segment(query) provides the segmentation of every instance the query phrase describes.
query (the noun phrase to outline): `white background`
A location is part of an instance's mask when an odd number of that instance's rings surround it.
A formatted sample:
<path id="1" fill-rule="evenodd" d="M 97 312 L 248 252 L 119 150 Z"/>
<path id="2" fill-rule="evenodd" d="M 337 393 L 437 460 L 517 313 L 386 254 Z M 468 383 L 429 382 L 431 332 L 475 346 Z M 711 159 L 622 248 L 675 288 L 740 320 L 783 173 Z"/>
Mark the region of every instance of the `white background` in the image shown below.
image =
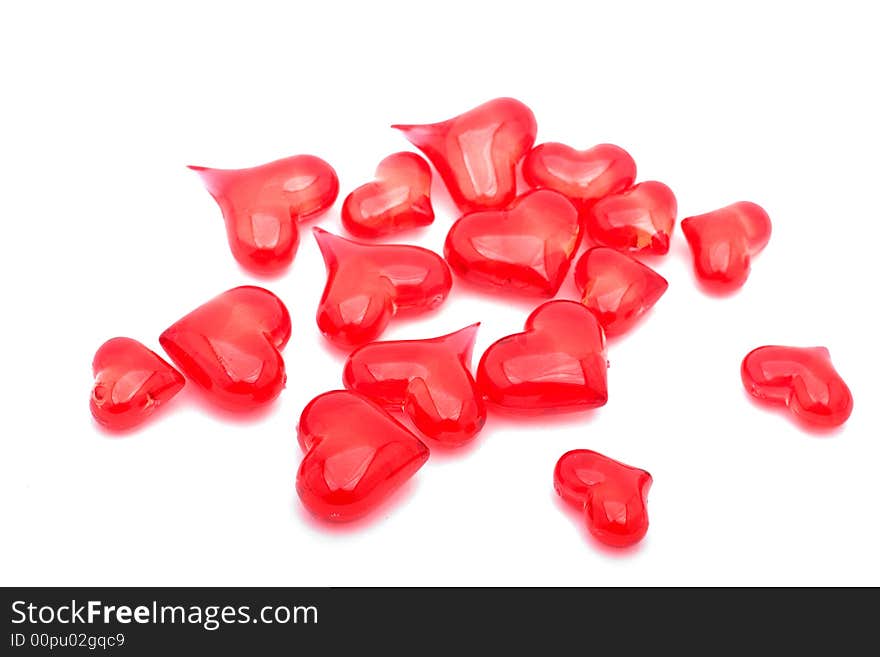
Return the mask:
<path id="1" fill-rule="evenodd" d="M 126 3 L 4 3 L 0 10 L 2 286 L 2 583 L 25 585 L 412 585 L 880 584 L 877 475 L 880 458 L 877 298 L 878 202 L 878 41 L 869 3 L 585 3 L 519 3 L 277 3 L 150 3 L 137 10 Z M 238 168 L 297 153 L 316 153 L 336 166 L 343 190 L 334 209 L 316 224 L 337 232 L 343 195 L 369 179 L 380 158 L 409 145 L 389 124 L 442 120 L 501 94 L 515 96 L 535 110 L 540 141 L 559 140 L 580 148 L 609 140 L 635 156 L 641 180 L 660 179 L 675 189 L 682 217 L 747 198 L 766 207 L 775 230 L 742 292 L 728 299 L 705 297 L 694 284 L 686 245 L 677 227 L 670 254 L 655 265 L 671 285 L 648 318 L 631 334 L 610 344 L 609 403 L 592 414 L 523 422 L 492 416 L 473 446 L 454 452 L 437 451 L 401 493 L 363 523 L 332 528 L 310 519 L 297 500 L 293 482 L 301 454 L 294 435 L 300 409 L 316 394 L 340 386 L 341 359 L 319 336 L 313 317 L 324 280 L 323 262 L 307 228 L 290 272 L 266 283 L 238 268 L 228 250 L 220 212 L 186 163 Z M 92 353 L 106 338 L 126 334 L 158 350 L 157 335 L 181 315 L 230 286 L 262 282 L 289 304 L 295 331 L 286 351 L 289 385 L 269 413 L 241 422 L 206 409 L 190 385 L 144 429 L 119 439 L 98 430 L 88 413 Z M 855 396 L 855 411 L 843 430 L 820 437 L 803 432 L 784 415 L 757 408 L 746 398 L 739 379 L 739 361 L 751 348 L 768 343 L 827 346 Z M 594 449 L 653 473 L 648 537 L 636 548 L 621 552 L 600 548 L 587 536 L 581 518 L 558 502 L 551 487 L 554 461 L 572 447 Z M 506 333 L 517 332 L 536 301 L 501 303 L 458 287 L 438 314 L 390 326 L 384 338 L 427 338 L 482 320 L 475 354 Z M 437 221 L 427 230 L 401 238 L 439 251 L 455 214 L 441 185 L 434 186 Z"/>

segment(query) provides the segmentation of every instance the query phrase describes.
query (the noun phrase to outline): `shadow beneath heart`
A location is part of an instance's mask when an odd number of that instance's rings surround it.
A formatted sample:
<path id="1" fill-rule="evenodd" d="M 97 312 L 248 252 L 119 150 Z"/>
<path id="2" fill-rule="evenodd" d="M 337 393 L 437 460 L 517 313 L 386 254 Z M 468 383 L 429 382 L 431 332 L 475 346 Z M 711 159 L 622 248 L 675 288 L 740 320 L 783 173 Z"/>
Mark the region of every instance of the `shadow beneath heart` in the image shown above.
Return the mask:
<path id="1" fill-rule="evenodd" d="M 551 411 L 535 414 L 520 413 L 489 404 L 487 422 L 482 433 L 509 428 L 536 427 L 545 428 L 588 424 L 594 421 L 600 408 L 578 411 Z"/>
<path id="2" fill-rule="evenodd" d="M 319 348 L 327 355 L 333 358 L 339 364 L 341 373 L 341 367 L 349 355 L 356 347 L 344 347 L 335 343 L 321 335 L 318 341 Z M 318 330 L 315 325 L 315 330 Z"/>
<path id="3" fill-rule="evenodd" d="M 294 513 L 301 523 L 310 529 L 323 535 L 338 536 L 346 536 L 363 531 L 372 526 L 382 523 L 400 507 L 413 497 L 418 487 L 418 472 L 415 477 L 409 479 L 364 517 L 348 522 L 335 522 L 318 518 L 306 508 L 295 494 L 293 499 Z"/>
<path id="4" fill-rule="evenodd" d="M 488 300 L 519 308 L 529 313 L 540 305 L 552 299 L 548 297 L 523 294 L 511 289 L 478 284 L 465 279 L 453 272 L 453 294 L 472 299 Z M 523 330 L 520 326 L 517 331 L 511 331 L 513 333 Z"/>
<path id="5" fill-rule="evenodd" d="M 442 443 L 424 435 L 418 430 L 407 413 L 402 410 L 398 411 L 390 411 L 391 416 L 411 432 L 429 448 L 430 452 L 428 463 L 435 461 L 446 462 L 465 458 L 477 448 L 486 431 L 485 426 L 469 441 L 463 444 L 455 446 Z"/>
<path id="6" fill-rule="evenodd" d="M 144 431 L 149 430 L 155 425 L 162 424 L 172 416 L 177 408 L 181 405 L 180 399 L 186 395 L 188 390 L 186 385 L 179 393 L 164 403 L 141 423 L 135 426 L 121 430 L 117 430 L 111 429 L 101 424 L 90 415 L 92 424 L 103 437 L 108 439 L 129 438 L 139 434 Z"/>
<path id="7" fill-rule="evenodd" d="M 634 557 L 644 549 L 644 545 L 648 538 L 647 536 L 636 544 L 625 547 L 615 547 L 607 545 L 595 538 L 586 526 L 583 511 L 564 501 L 561 497 L 551 490 L 552 501 L 556 508 L 578 526 L 589 547 L 604 556 L 616 559 Z"/>
<path id="8" fill-rule="evenodd" d="M 695 288 L 704 295 L 712 298 L 725 299 L 736 295 L 743 287 L 729 288 L 719 288 L 708 284 L 696 275 L 693 254 L 683 238 L 672 240 L 669 253 L 664 255 L 648 254 L 636 254 L 636 259 L 658 272 L 657 265 L 663 263 L 666 258 L 672 257 L 683 260 L 687 263 L 688 277 Z"/>
<path id="9" fill-rule="evenodd" d="M 185 403 L 197 409 L 204 414 L 211 416 L 226 423 L 243 425 L 255 423 L 269 416 L 277 406 L 278 400 L 274 400 L 253 410 L 240 412 L 233 411 L 219 407 L 208 400 L 205 393 L 197 388 L 191 381 L 176 397 L 185 397 Z"/>
<path id="10" fill-rule="evenodd" d="M 838 426 L 826 427 L 809 424 L 793 413 L 785 406 L 756 398 L 743 389 L 742 394 L 752 406 L 759 409 L 763 412 L 771 413 L 783 418 L 802 432 L 814 437 L 824 438 L 836 436 L 843 431 L 845 424 Z"/>

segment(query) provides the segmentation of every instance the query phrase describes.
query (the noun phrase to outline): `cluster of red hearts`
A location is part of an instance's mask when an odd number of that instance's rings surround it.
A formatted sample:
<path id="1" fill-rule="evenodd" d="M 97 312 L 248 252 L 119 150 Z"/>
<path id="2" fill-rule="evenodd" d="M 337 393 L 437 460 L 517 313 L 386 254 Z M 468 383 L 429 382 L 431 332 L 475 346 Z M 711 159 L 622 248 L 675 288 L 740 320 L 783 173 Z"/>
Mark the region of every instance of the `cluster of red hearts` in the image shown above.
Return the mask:
<path id="1" fill-rule="evenodd" d="M 322 335 L 349 353 L 342 376 L 345 388 L 316 396 L 301 413 L 298 438 L 305 455 L 295 481 L 299 495 L 307 509 L 327 520 L 344 521 L 363 516 L 418 470 L 430 455 L 422 438 L 449 446 L 465 445 L 481 431 L 489 406 L 525 413 L 577 411 L 601 406 L 607 402 L 605 337 L 626 333 L 665 293 L 668 281 L 637 259 L 641 254 L 666 255 L 676 220 L 677 200 L 667 185 L 653 181 L 636 183 L 636 164 L 625 150 L 606 143 L 581 152 L 556 142 L 534 146 L 537 127 L 533 113 L 520 101 L 499 98 L 439 124 L 395 126 L 431 161 L 463 215 L 449 229 L 443 256 L 417 246 L 356 241 L 313 229 L 329 274 L 316 316 Z M 219 407 L 243 412 L 269 403 L 280 394 L 287 378 L 281 353 L 291 334 L 290 315 L 280 299 L 264 288 L 248 286 L 225 291 L 170 326 L 158 340 L 180 371 L 136 340 L 114 337 L 95 355 L 91 411 L 98 422 L 114 430 L 138 425 L 184 386 L 185 376 Z M 254 273 L 276 272 L 290 265 L 298 245 L 298 222 L 326 211 L 335 202 L 340 185 L 332 167 L 317 156 L 299 155 L 249 169 L 223 170 L 195 167 L 223 212 L 233 256 Z M 452 272 L 482 287 L 554 298 L 585 237 L 591 245 L 574 266 L 580 300 L 547 300 L 530 314 L 523 331 L 500 339 L 485 350 L 473 377 L 470 366 L 477 324 L 448 335 L 421 340 L 376 341 L 397 314 L 425 312 L 443 303 L 452 288 Z M 606 544 L 625 547 L 642 539 L 648 527 L 646 497 L 652 480 L 649 473 L 589 450 L 573 450 L 558 459 L 553 482 L 561 497 L 583 510 L 589 531 Z M 843 423 L 852 411 L 852 395 L 833 367 L 827 349 L 764 345 L 747 354 L 740 369 L 744 385 L 754 397 L 787 407 L 802 422 L 829 427 Z M 342 225 L 357 238 L 379 238 L 433 222 L 431 168 L 418 154 L 403 151 L 386 157 L 378 166 L 375 180 L 352 191 L 342 204 Z M 772 228 L 767 214 L 755 203 L 741 202 L 681 221 L 681 228 L 691 248 L 698 280 L 715 290 L 732 291 L 745 284 L 752 258 L 767 245 Z M 517 196 L 517 171 L 531 188 Z M 401 412 L 414 431 L 392 417 Z"/>

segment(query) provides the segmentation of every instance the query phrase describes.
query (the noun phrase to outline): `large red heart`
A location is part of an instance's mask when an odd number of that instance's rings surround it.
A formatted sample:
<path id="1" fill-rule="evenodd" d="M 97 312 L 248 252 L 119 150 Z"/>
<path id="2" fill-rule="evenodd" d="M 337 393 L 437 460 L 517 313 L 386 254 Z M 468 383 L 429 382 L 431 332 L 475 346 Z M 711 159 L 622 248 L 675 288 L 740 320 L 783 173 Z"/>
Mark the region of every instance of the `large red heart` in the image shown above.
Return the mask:
<path id="1" fill-rule="evenodd" d="M 450 271 L 444 260 L 437 254 L 424 248 L 408 245 L 373 245 L 350 241 L 316 228 L 314 232 L 326 265 L 328 278 L 317 312 L 317 323 L 322 333 L 340 347 L 348 348 L 360 345 L 377 339 L 393 316 L 402 311 L 413 313 L 426 311 L 437 306 L 445 300 L 452 286 Z"/>
<path id="2" fill-rule="evenodd" d="M 326 161 L 311 155 L 297 155 L 250 168 L 233 170 L 224 170 L 193 166 L 189 167 L 198 172 L 207 188 L 220 207 L 226 224 L 228 241 L 233 255 L 242 266 L 258 274 L 273 274 L 289 266 L 295 254 L 299 241 L 297 222 L 321 213 L 331 206 L 338 195 L 339 185 L 336 173 Z"/>
<path id="3" fill-rule="evenodd" d="M 611 144 L 600 144 L 589 149 L 580 151 L 560 143 L 551 142 L 539 145 L 532 149 L 523 161 L 523 177 L 532 187 L 551 189 L 563 194 L 582 211 L 592 202 L 607 195 L 622 192 L 632 185 L 636 176 L 636 163 L 624 149 Z"/>
<path id="4" fill-rule="evenodd" d="M 451 119 L 439 123 L 418 125 L 395 125 L 391 127 L 401 130 L 409 141 L 422 150 L 440 174 L 453 199 L 462 211 L 504 207 L 512 201 L 516 194 L 516 167 L 534 143 L 537 127 L 534 115 L 526 105 L 512 98 L 497 98 Z"/>
<path id="5" fill-rule="evenodd" d="M 451 334 L 431 339 L 376 342 L 359 347 L 347 359 L 343 374 L 343 381 L 346 388 L 365 394 L 390 410 L 404 410 L 422 434 L 448 446 L 458 446 L 471 440 L 484 425 L 486 417 L 485 406 L 469 369 L 478 323 Z"/>
<path id="6" fill-rule="evenodd" d="M 625 547 L 636 543 L 644 537 L 648 528 L 646 501 L 652 482 L 652 477 L 648 472 L 616 461 L 591 450 L 578 449 L 567 452 L 557 462 L 554 473 L 554 486 L 557 492 L 566 502 L 584 511 L 587 528 L 600 542 L 616 547 Z"/>
<path id="7" fill-rule="evenodd" d="M 306 454 L 299 468 L 296 479 L 297 492 L 305 507 L 322 519 L 337 521 L 350 521 L 365 515 L 414 474 L 429 458 L 429 450 L 424 444 L 378 405 L 360 394 L 348 391 L 331 391 L 314 398 L 302 412 L 298 428 L 298 440 Z"/>
<path id="8" fill-rule="evenodd" d="M 807 424 L 823 427 L 841 426 L 849 417 L 853 407 L 853 399 L 849 388 L 833 366 L 828 349 L 824 347 L 803 348 L 783 346 L 763 346 L 752 351 L 744 358 L 741 368 L 741 377 L 746 390 L 757 399 L 786 407 L 800 420 Z"/>
<path id="9" fill-rule="evenodd" d="M 607 337 L 619 335 L 629 330 L 643 314 L 655 304 L 668 288 L 668 282 L 653 270 L 624 253 L 605 247 L 596 247 L 587 251 L 580 259 L 575 268 L 575 282 L 582 295 L 582 303 L 596 315 Z"/>
<path id="10" fill-rule="evenodd" d="M 450 228 L 445 245 L 445 255 L 450 265 L 459 275 L 476 283 L 502 287 L 529 294 L 552 296 L 558 291 L 573 258 L 581 237 L 581 226 L 576 208 L 561 194 L 548 190 L 535 190 L 522 195 L 507 210 L 489 210 L 465 214 Z"/>
<path id="11" fill-rule="evenodd" d="M 161 357 L 136 340 L 123 337 L 118 337 L 107 341 L 96 351 L 92 366 L 95 380 L 90 401 L 90 412 L 99 423 L 111 430 L 125 430 L 140 424 L 182 389 L 185 383 L 183 376 Z"/>
<path id="12" fill-rule="evenodd" d="M 770 240 L 771 224 L 768 214 L 759 206 L 750 202 L 738 202 L 712 212 L 686 218 L 681 223 L 682 230 L 693 253 L 694 266 L 698 279 L 710 289 L 719 292 L 730 292 L 742 286 L 749 275 L 751 258 L 761 251 Z"/>
<path id="13" fill-rule="evenodd" d="M 235 411 L 245 411 L 257 408 L 275 399 L 283 388 L 286 380 L 284 362 L 280 353 L 291 335 L 291 321 L 288 311 L 280 299 L 268 290 L 252 286 L 243 286 L 226 291 L 197 308 L 165 330 L 160 337 L 161 345 L 181 370 L 206 393 L 209 400 L 221 407 Z"/>
<path id="14" fill-rule="evenodd" d="M 415 153 L 400 152 L 390 155 L 381 161 L 376 170 L 376 180 L 357 188 L 346 197 L 342 207 L 341 217 L 343 226 L 356 237 L 370 238 L 380 237 L 407 229 L 431 224 L 435 218 L 430 198 L 431 172 L 427 163 Z"/>
<path id="15" fill-rule="evenodd" d="M 599 244 L 620 250 L 641 253 L 662 255 L 667 254 L 677 212 L 677 201 L 672 191 L 664 183 L 648 181 L 636 185 L 626 191 L 604 197 L 595 202 L 586 213 L 587 232 L 592 239 Z"/>
<path id="16" fill-rule="evenodd" d="M 539 412 L 548 411 L 577 411 L 605 405 L 607 398 L 607 365 L 604 335 L 595 315 L 580 303 L 564 300 L 554 300 L 542 304 L 527 319 L 524 332 L 505 337 L 492 344 L 483 355 L 478 367 L 477 382 L 479 389 L 489 401 L 511 410 Z"/>

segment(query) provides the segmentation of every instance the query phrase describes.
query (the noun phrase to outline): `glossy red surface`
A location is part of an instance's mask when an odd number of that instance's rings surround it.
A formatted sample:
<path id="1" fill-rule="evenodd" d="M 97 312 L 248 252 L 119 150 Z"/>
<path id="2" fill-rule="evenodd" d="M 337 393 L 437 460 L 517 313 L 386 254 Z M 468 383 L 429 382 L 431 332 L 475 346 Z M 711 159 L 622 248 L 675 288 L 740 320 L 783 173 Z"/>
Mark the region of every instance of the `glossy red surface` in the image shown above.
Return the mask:
<path id="1" fill-rule="evenodd" d="M 96 421 L 110 430 L 120 431 L 132 428 L 143 422 L 184 387 L 184 377 L 161 357 L 136 340 L 124 337 L 115 337 L 101 345 L 94 356 L 92 367 L 95 379 L 90 401 L 90 410 Z"/>
<path id="2" fill-rule="evenodd" d="M 783 346 L 763 346 L 752 351 L 744 358 L 741 368 L 742 381 L 749 394 L 762 401 L 785 406 L 802 422 L 819 427 L 832 427 L 841 425 L 849 418 L 853 407 L 853 400 L 850 390 L 833 366 L 829 352 L 825 347 L 804 348 Z"/>
<path id="3" fill-rule="evenodd" d="M 228 241 L 233 255 L 242 266 L 256 274 L 273 274 L 289 266 L 295 254 L 299 241 L 297 222 L 321 213 L 332 205 L 338 195 L 339 185 L 336 173 L 328 163 L 312 155 L 297 155 L 250 168 L 230 170 L 191 166 L 201 177 L 206 187 L 220 207 L 226 224 Z"/>
<path id="4" fill-rule="evenodd" d="M 391 126 L 402 131 L 408 140 L 422 151 L 436 168 L 455 202 L 462 211 L 506 207 L 516 196 L 516 167 L 533 145 L 537 130 L 535 118 L 531 110 L 521 102 L 511 98 L 498 98 L 483 104 L 454 118 L 434 124 Z"/>
<path id="5" fill-rule="evenodd" d="M 461 276 L 475 283 L 503 288 L 528 294 L 552 296 L 557 292 L 570 266 L 581 237 L 581 226 L 576 208 L 561 194 L 548 190 L 535 190 L 520 196 L 507 210 L 487 210 L 465 214 L 450 228 L 445 245 L 445 257 L 454 271 Z"/>
<path id="6" fill-rule="evenodd" d="M 236 411 L 254 410 L 273 400 L 280 394 L 286 380 L 284 362 L 280 353 L 291 335 L 291 321 L 287 309 L 278 297 L 261 287 L 244 286 L 226 291 L 197 308 L 165 330 L 160 337 L 161 345 L 184 374 L 206 393 L 207 400 L 225 409 Z"/>
<path id="7" fill-rule="evenodd" d="M 607 398 L 607 365 L 604 335 L 595 315 L 579 302 L 555 300 L 542 304 L 527 319 L 524 332 L 505 337 L 492 344 L 483 355 L 478 367 L 477 378 L 478 387 L 487 400 L 511 410 L 538 413 L 549 411 L 577 411 L 605 405 Z"/>
<path id="8" fill-rule="evenodd" d="M 452 284 L 450 271 L 445 261 L 437 254 L 424 248 L 408 245 L 365 244 L 345 239 L 316 228 L 314 232 L 323 256 L 328 274 L 327 281 L 317 312 L 317 323 L 322 333 L 340 347 L 349 348 L 370 342 L 378 338 L 394 315 L 402 311 L 412 313 L 423 312 L 436 307 L 446 299 Z"/>
<path id="9" fill-rule="evenodd" d="M 591 450 L 578 449 L 567 452 L 557 462 L 554 473 L 554 486 L 558 494 L 568 503 L 584 511 L 587 528 L 597 540 L 614 547 L 626 547 L 639 542 L 646 534 L 649 523 L 646 505 L 648 493 L 652 483 L 652 477 L 648 472 L 616 461 Z"/>
<path id="10" fill-rule="evenodd" d="M 356 237 L 369 238 L 381 237 L 407 229 L 430 224 L 435 218 L 430 198 L 431 174 L 429 164 L 415 153 L 400 152 L 390 155 L 381 161 L 376 170 L 376 180 L 362 185 L 348 195 L 343 204 L 341 214 L 343 226 Z"/>
<path id="11" fill-rule="evenodd" d="M 624 251 L 649 254 L 667 254 L 677 212 L 677 201 L 672 191 L 664 184 L 653 180 L 638 184 L 626 191 L 607 196 L 595 202 L 585 216 L 588 235 L 598 244 Z"/>
<path id="12" fill-rule="evenodd" d="M 575 282 L 582 295 L 582 303 L 596 315 L 607 337 L 623 334 L 629 330 L 646 311 L 652 307 L 668 288 L 668 283 L 662 276 L 628 255 L 607 247 L 596 247 L 585 252 L 575 267 Z"/>
<path id="13" fill-rule="evenodd" d="M 403 410 L 422 434 L 448 446 L 457 446 L 472 440 L 485 423 L 486 409 L 469 369 L 474 342 L 479 324 L 474 324 L 451 334 L 431 339 L 373 342 L 358 348 L 347 359 L 343 373 L 345 388 L 359 392 L 375 400 L 389 410 Z"/>
<path id="14" fill-rule="evenodd" d="M 320 518 L 333 521 L 350 521 L 366 515 L 416 472 L 428 460 L 429 450 L 425 445 L 377 404 L 360 394 L 348 391 L 331 391 L 314 398 L 301 413 L 298 429 L 298 440 L 305 453 L 296 477 L 296 491 L 307 509 Z"/>
<path id="15" fill-rule="evenodd" d="M 771 235 L 771 224 L 768 214 L 759 206 L 750 202 L 738 202 L 712 212 L 687 218 L 681 222 L 681 228 L 693 253 L 694 265 L 698 280 L 709 288 L 719 292 L 728 292 L 743 286 L 749 274 L 751 259 L 765 247 Z"/>
<path id="16" fill-rule="evenodd" d="M 577 150 L 560 143 L 550 142 L 535 146 L 524 159 L 522 170 L 526 182 L 533 187 L 550 189 L 563 194 L 583 211 L 590 203 L 607 195 L 621 192 L 633 185 L 636 175 L 636 165 L 632 157 L 623 148 L 610 144 L 601 144 L 585 150 Z"/>

